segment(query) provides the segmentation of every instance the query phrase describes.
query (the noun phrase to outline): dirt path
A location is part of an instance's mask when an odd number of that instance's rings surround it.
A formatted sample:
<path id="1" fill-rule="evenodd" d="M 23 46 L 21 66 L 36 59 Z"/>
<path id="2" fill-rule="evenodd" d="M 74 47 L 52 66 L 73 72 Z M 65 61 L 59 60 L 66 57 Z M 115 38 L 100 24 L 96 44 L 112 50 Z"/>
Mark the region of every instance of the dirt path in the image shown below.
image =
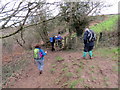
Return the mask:
<path id="1" fill-rule="evenodd" d="M 45 58 L 45 60 L 44 64 L 45 62 L 44 70 L 43 74 L 39 75 L 39 72 L 36 65 L 33 63 L 31 63 L 26 69 L 21 72 L 20 73 L 17 77 L 17 79 L 15 78 L 16 79 L 12 81 L 14 85 L 9 86 L 12 88 L 36 88 L 47 87 L 45 88 L 52 86 L 48 84 L 53 84 L 51 83 L 53 79 L 54 81 L 54 76 L 50 74 L 49 68 L 50 68 L 53 61 L 52 62 L 52 58 L 56 55 L 54 53 L 53 55 L 54 51 L 51 55 L 51 51 L 49 51 L 49 56 L 48 54 Z"/>
<path id="2" fill-rule="evenodd" d="M 40 76 L 37 67 L 33 62 L 33 61 L 23 70 L 16 76 L 9 81 L 4 87 L 17 88 L 53 88 L 70 87 L 71 84 L 72 86 L 72 81 L 75 81 L 80 79 L 80 83 L 79 83 L 75 86 L 79 88 L 91 87 L 93 86 L 98 88 L 101 87 L 117 87 L 118 85 L 118 81 L 117 83 L 118 78 L 117 75 L 118 73 L 114 71 L 113 70 L 113 65 L 117 65 L 117 63 L 109 59 L 112 59 L 110 58 L 104 58 L 97 56 L 93 59 L 95 60 L 85 60 L 81 59 L 81 57 L 82 53 L 78 51 L 74 52 L 68 51 L 58 51 L 54 52 L 48 51 L 48 55 L 45 58 L 45 63 L 43 75 L 42 73 Z M 64 60 L 59 62 L 57 61 L 56 60 L 56 56 L 62 56 L 60 57 L 65 59 Z M 84 79 L 84 82 L 81 81 L 81 79 Z M 82 72 L 77 69 L 83 70 Z M 31 58 L 33 57 L 28 57 Z M 106 79 L 106 84 L 105 82 Z M 96 80 L 93 80 L 94 79 Z M 97 85 L 94 85 L 95 84 Z"/>

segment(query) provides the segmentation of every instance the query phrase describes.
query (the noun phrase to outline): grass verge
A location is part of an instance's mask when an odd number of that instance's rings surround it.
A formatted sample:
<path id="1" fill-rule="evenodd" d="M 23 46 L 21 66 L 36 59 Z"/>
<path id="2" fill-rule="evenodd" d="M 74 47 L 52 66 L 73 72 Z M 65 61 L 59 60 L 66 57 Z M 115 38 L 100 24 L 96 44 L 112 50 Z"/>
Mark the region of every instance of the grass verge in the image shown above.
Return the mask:
<path id="1" fill-rule="evenodd" d="M 10 62 L 9 64 L 2 66 L 2 78 L 3 84 L 4 86 L 7 82 L 9 77 L 14 76 L 14 74 L 20 70 L 21 69 L 25 68 L 25 67 L 29 62 L 26 60 L 17 60 L 13 62 Z"/>
<path id="2" fill-rule="evenodd" d="M 97 25 L 89 27 L 97 33 L 99 33 L 103 31 L 107 31 L 114 30 L 115 27 L 117 27 L 118 15 L 113 15 L 112 17 L 111 15 L 109 19 L 97 24 Z"/>

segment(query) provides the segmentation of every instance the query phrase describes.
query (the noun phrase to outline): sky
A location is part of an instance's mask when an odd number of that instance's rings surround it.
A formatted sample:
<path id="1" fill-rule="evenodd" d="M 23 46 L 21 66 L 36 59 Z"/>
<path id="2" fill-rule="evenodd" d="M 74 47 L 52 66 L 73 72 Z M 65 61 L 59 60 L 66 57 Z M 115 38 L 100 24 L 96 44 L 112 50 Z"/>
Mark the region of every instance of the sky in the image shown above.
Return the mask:
<path id="1" fill-rule="evenodd" d="M 104 14 L 117 14 L 118 12 L 118 4 L 120 1 L 120 0 L 102 0 L 107 4 L 109 4 L 114 5 L 108 8 L 105 8 L 107 9 L 101 12 Z M 119 6 L 120 6 L 120 5 L 119 4 Z M 120 8 L 119 7 L 119 9 L 120 9 Z"/>
<path id="2" fill-rule="evenodd" d="M 119 3 L 119 10 L 120 8 L 120 0 L 102 0 L 105 4 L 110 5 L 110 4 L 113 6 L 106 8 L 102 9 L 101 11 L 101 15 L 112 14 L 118 14 L 118 1 Z M 3 5 L 4 5 L 9 2 L 10 2 L 10 5 L 8 7 L 9 9 L 13 8 L 15 2 L 18 1 L 16 2 L 25 1 L 36 1 L 34 0 L 0 0 L 0 8 L 2 4 Z M 53 10 L 54 8 L 53 14 L 54 16 L 58 14 L 59 12 L 57 7 L 54 6 L 56 5 L 52 5 L 50 9 Z M 45 0 L 50 3 L 56 2 L 60 2 L 63 0 Z M 0 19 L 2 15 L 3 18 L 5 16 L 1 14 L 0 14 Z M 80 1 L 78 0 L 69 0 L 70 1 Z M 22 13 L 19 15 L 24 15 L 25 13 L 26 12 Z M 5 22 L 1 21 L 3 22 L 0 21 L 1 24 L 0 25 L 1 25 Z M 20 3 L 16 3 L 15 6 L 16 6 Z M 8 25 L 12 23 L 13 22 L 9 22 Z M 68 0 L 64 0 L 64 1 L 68 1 Z M 92 0 L 95 1 L 97 0 Z"/>
<path id="3" fill-rule="evenodd" d="M 114 5 L 108 8 L 103 9 L 101 12 L 101 14 L 114 14 L 118 13 L 118 3 L 120 0 L 101 0 L 102 1 L 106 4 L 109 4 Z M 11 2 L 16 1 L 16 0 L 0 0 L 0 5 L 3 4 L 8 3 L 6 2 L 13 1 Z M 47 0 L 47 2 L 51 2 L 50 3 L 62 1 L 62 0 Z M 78 0 L 63 0 L 65 1 L 80 1 Z M 56 7 L 52 6 L 51 9 L 55 8 Z M 19 1 L 24 1 L 22 0 L 18 0 Z M 33 1 L 35 0 L 31 0 L 29 1 Z M 30 0 L 26 0 L 28 1 Z M 94 0 L 94 1 L 95 1 L 96 0 Z M 56 12 L 57 14 L 57 11 Z M 100 1 L 100 0 L 99 0 L 99 1 Z"/>
<path id="4" fill-rule="evenodd" d="M 101 0 L 102 1 L 106 4 L 109 4 L 107 5 L 111 4 L 112 6 L 108 8 L 103 9 L 101 12 L 101 14 L 117 14 L 118 12 L 118 3 L 120 0 Z M 47 0 L 47 1 L 52 3 L 53 2 L 63 1 L 61 0 Z M 67 1 L 80 1 L 78 0 L 64 0 Z M 94 0 L 94 1 L 95 1 L 96 0 Z M 120 6 L 120 5 L 119 4 L 119 6 Z M 53 8 L 53 7 L 52 6 L 52 8 Z M 99 1 L 100 1 L 100 0 L 99 0 Z"/>

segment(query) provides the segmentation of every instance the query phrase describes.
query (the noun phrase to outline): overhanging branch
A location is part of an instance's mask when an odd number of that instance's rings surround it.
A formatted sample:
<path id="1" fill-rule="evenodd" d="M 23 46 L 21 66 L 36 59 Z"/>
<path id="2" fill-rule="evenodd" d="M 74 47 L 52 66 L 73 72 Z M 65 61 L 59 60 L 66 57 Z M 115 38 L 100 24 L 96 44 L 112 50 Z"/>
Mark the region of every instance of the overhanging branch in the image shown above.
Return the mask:
<path id="1" fill-rule="evenodd" d="M 46 20 L 43 21 L 36 24 L 34 24 L 23 27 L 23 25 L 20 27 L 21 28 L 11 34 L 4 36 L 0 37 L 0 39 L 2 39 L 10 37 L 20 32 L 21 30 L 22 32 L 22 28 L 23 29 L 33 26 L 40 24 L 44 22 L 48 22 L 48 21 L 56 19 L 57 17 L 58 16 L 61 14 L 59 13 L 58 15 L 54 17 L 50 19 Z M 24 23 L 25 23 L 25 22 L 24 21 Z"/>

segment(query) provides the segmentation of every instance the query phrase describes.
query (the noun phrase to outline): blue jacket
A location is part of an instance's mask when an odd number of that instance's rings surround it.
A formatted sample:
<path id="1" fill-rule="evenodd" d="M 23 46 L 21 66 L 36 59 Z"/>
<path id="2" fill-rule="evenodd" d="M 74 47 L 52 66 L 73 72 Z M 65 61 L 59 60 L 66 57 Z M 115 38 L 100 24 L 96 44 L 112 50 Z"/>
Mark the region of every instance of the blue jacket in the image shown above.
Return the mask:
<path id="1" fill-rule="evenodd" d="M 57 40 L 61 40 L 64 39 L 60 36 L 56 37 L 59 39 Z"/>
<path id="2" fill-rule="evenodd" d="M 50 37 L 50 42 L 55 42 L 55 38 L 54 37 Z"/>
<path id="3" fill-rule="evenodd" d="M 35 59 L 36 61 L 43 60 L 44 60 L 44 56 L 47 55 L 42 49 L 39 49 L 43 56 L 41 59 Z"/>
<path id="4" fill-rule="evenodd" d="M 83 39 L 84 37 L 84 42 L 85 46 L 94 46 L 94 41 L 89 42 L 88 40 L 88 36 L 89 32 L 87 31 L 85 31 L 84 35 Z M 92 29 L 91 31 L 93 32 Z"/>
<path id="5" fill-rule="evenodd" d="M 59 38 L 57 37 L 55 37 L 55 40 L 59 40 Z"/>

